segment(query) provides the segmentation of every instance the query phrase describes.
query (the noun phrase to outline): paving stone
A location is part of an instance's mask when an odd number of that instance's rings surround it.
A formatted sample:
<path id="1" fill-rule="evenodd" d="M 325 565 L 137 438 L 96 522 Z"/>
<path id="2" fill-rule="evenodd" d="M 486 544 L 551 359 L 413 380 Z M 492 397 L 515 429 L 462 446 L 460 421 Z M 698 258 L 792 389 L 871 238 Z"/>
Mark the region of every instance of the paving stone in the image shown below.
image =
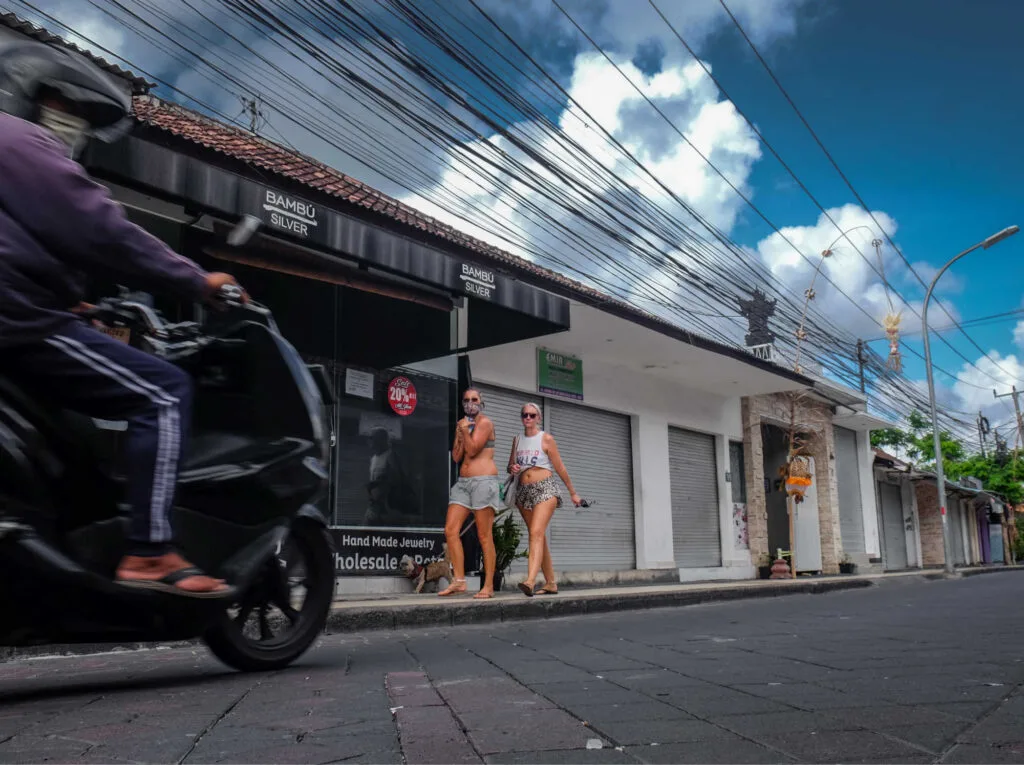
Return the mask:
<path id="1" fill-rule="evenodd" d="M 598 738 L 597 734 L 577 719 L 560 710 L 544 710 L 521 715 L 495 715 L 489 712 L 461 718 L 467 729 L 468 736 L 477 750 L 485 755 L 503 752 L 559 750 L 585 748 L 589 739 Z"/>
<path id="2" fill-rule="evenodd" d="M 962 744 L 957 746 L 943 758 L 943 763 L 949 763 L 955 765 L 968 765 L 1012 763 L 1018 765 L 1024 761 L 1024 746 L 990 746 L 971 744 Z"/>
<path id="3" fill-rule="evenodd" d="M 921 751 L 915 747 L 889 739 L 877 733 L 866 731 L 805 731 L 759 736 L 757 740 L 797 758 L 814 762 L 851 762 L 866 759 L 888 759 L 892 762 L 901 762 L 904 757 L 921 755 Z"/>
<path id="4" fill-rule="evenodd" d="M 395 714 L 402 751 L 408 763 L 437 764 L 452 763 L 477 763 L 481 761 L 461 728 L 447 707 L 439 706 L 411 707 L 397 710 Z M 355 739 L 354 744 L 358 746 L 359 741 Z"/>
<path id="5" fill-rule="evenodd" d="M 642 720 L 692 720 L 697 718 L 671 705 L 656 701 L 650 701 L 646 703 L 567 705 L 565 708 L 578 718 L 584 720 L 596 723 L 609 720 L 626 722 Z"/>
<path id="6" fill-rule="evenodd" d="M 436 706 L 445 704 L 424 672 L 401 672 L 399 673 L 388 673 L 385 678 L 385 688 L 393 706 Z"/>
<path id="7" fill-rule="evenodd" d="M 627 747 L 625 751 L 644 763 L 674 765 L 716 763 L 728 763 L 736 765 L 765 763 L 770 764 L 793 761 L 779 753 L 755 743 L 737 737 L 733 739 L 719 739 L 688 743 L 671 744 L 663 746 Z"/>
<path id="8" fill-rule="evenodd" d="M 591 765 L 617 765 L 639 763 L 637 759 L 627 752 L 609 748 L 600 749 L 581 749 L 546 751 L 517 752 L 493 754 L 485 757 L 485 762 L 497 765 Z"/>
<path id="9" fill-rule="evenodd" d="M 1024 720 L 1018 719 L 1012 723 L 999 720 L 994 721 L 990 718 L 983 721 L 976 726 L 970 726 L 960 735 L 960 740 L 966 743 L 989 745 L 999 745 L 1024 744 Z"/>
<path id="10" fill-rule="evenodd" d="M 735 735 L 713 724 L 693 719 L 684 720 L 661 719 L 663 720 L 648 720 L 620 721 L 606 720 L 593 723 L 593 727 L 619 745 L 628 746 L 636 746 L 698 741 L 714 739 L 734 739 Z"/>
<path id="11" fill-rule="evenodd" d="M 936 753 L 942 752 L 949 746 L 954 743 L 966 724 L 964 721 L 948 721 L 907 726 L 885 727 L 875 727 L 873 731 L 895 738 Z"/>
<path id="12" fill-rule="evenodd" d="M 561 706 L 615 704 L 650 703 L 651 697 L 632 690 L 621 688 L 609 682 L 596 679 L 585 683 L 555 683 L 538 686 L 537 690 L 553 702 Z"/>
<path id="13" fill-rule="evenodd" d="M 696 716 L 704 718 L 716 715 L 733 714 L 756 714 L 791 711 L 793 707 L 778 701 L 749 695 L 728 689 L 698 690 L 683 688 L 671 691 L 660 699 Z"/>
<path id="14" fill-rule="evenodd" d="M 854 730 L 859 729 L 858 725 L 818 713 L 794 710 L 785 712 L 776 712 L 763 714 L 717 715 L 709 716 L 709 720 L 740 735 L 755 738 L 759 736 L 790 732 Z"/>

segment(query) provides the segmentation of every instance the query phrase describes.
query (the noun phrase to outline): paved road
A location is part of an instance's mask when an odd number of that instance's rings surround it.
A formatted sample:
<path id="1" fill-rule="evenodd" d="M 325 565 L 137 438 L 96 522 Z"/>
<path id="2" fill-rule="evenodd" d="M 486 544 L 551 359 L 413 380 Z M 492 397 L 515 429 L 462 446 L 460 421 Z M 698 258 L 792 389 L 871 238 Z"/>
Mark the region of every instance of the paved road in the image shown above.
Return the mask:
<path id="1" fill-rule="evenodd" d="M 1024 763 L 1024 575 L 1007 573 L 949 582 L 890 581 L 870 590 L 455 629 L 329 636 L 298 665 L 280 673 L 247 676 L 226 671 L 201 650 L 173 649 L 86 657 L 27 660 L 0 665 L 0 762 L 290 763 L 367 762 L 681 763 L 868 762 Z"/>

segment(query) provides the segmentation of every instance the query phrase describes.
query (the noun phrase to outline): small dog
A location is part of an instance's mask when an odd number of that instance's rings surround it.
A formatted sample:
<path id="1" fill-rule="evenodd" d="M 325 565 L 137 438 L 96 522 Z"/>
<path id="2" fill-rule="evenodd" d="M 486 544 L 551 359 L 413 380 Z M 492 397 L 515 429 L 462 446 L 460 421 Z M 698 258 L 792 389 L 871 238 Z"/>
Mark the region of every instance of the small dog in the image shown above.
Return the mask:
<path id="1" fill-rule="evenodd" d="M 452 575 L 450 559 L 445 544 L 443 560 L 433 561 L 424 565 L 415 563 L 411 556 L 405 555 L 400 559 L 399 567 L 403 575 L 415 582 L 414 592 L 418 594 L 422 592 L 428 584 L 432 585 L 428 592 L 438 591 L 447 587 Z"/>

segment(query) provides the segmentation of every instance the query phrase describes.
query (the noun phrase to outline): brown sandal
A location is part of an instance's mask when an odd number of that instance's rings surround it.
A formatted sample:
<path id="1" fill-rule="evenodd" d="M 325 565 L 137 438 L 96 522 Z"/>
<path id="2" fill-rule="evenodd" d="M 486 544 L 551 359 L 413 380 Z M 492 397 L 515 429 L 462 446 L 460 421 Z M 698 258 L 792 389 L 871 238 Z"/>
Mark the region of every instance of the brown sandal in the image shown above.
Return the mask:
<path id="1" fill-rule="evenodd" d="M 559 593 L 556 585 L 554 589 L 550 589 L 550 585 L 546 584 L 534 592 L 537 595 L 555 595 Z"/>

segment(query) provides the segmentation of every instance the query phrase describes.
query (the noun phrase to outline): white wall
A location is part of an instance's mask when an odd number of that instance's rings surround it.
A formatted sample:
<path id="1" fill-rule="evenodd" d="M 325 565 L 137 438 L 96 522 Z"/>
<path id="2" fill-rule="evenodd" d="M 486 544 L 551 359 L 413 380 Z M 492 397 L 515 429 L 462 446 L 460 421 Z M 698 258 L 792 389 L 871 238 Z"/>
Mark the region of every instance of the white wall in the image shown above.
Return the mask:
<path id="1" fill-rule="evenodd" d="M 856 442 L 859 454 L 858 458 L 865 550 L 868 557 L 879 557 L 881 553 L 876 494 L 875 474 L 873 469 L 874 455 L 870 442 L 870 431 L 856 431 Z"/>
<path id="2" fill-rule="evenodd" d="M 719 578 L 747 578 L 755 575 L 748 551 L 733 549 L 731 484 L 724 479 L 729 468 L 728 445 L 730 440 L 742 441 L 741 409 L 739 397 L 725 398 L 685 388 L 682 382 L 639 372 L 634 369 L 583 359 L 585 405 L 631 416 L 636 524 L 637 567 L 643 569 L 674 568 L 668 447 L 668 426 L 674 426 L 715 435 L 718 466 L 719 505 L 723 566 L 704 569 L 680 569 L 681 577 L 688 580 Z M 524 398 L 541 397 L 536 391 L 536 349 L 538 345 L 558 351 L 558 335 L 535 342 L 524 342 L 470 352 L 473 380 L 524 392 Z"/>

